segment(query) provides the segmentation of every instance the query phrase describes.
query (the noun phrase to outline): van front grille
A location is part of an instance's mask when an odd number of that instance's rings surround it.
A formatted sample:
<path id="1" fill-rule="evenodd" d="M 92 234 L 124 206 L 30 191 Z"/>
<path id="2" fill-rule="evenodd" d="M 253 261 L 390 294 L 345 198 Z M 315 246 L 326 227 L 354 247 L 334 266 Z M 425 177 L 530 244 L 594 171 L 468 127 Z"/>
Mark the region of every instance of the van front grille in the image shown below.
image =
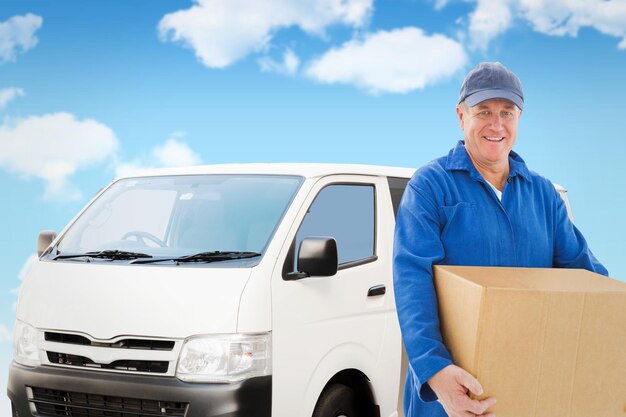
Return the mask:
<path id="1" fill-rule="evenodd" d="M 97 363 L 86 357 L 62 353 L 48 351 L 47 354 L 48 359 L 52 364 L 56 364 L 69 366 L 93 368 L 127 371 L 150 373 L 158 373 L 162 374 L 167 373 L 169 364 L 167 361 L 153 361 L 131 360 L 119 360 L 106 364 Z"/>
<path id="2" fill-rule="evenodd" d="M 93 341 L 81 335 L 52 332 L 45 332 L 44 336 L 46 341 L 68 344 L 83 345 L 98 347 L 129 349 L 152 350 L 172 351 L 175 345 L 175 341 L 142 339 L 123 339 L 113 343 L 99 342 Z"/>
<path id="3" fill-rule="evenodd" d="M 139 399 L 71 392 L 32 387 L 32 398 L 28 399 L 35 405 L 38 415 L 55 417 L 59 416 L 86 417 L 183 417 L 187 414 L 188 403 Z"/>

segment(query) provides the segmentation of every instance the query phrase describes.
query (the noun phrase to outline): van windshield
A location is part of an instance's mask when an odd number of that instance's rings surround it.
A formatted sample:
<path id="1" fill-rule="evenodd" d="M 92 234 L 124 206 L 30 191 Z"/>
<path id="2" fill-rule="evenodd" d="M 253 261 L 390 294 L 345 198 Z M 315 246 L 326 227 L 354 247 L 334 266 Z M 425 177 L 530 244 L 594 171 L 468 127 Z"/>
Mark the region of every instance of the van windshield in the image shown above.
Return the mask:
<path id="1" fill-rule="evenodd" d="M 95 258 L 105 258 L 112 254 L 111 259 L 125 260 L 150 257 L 155 258 L 182 257 L 207 252 L 257 254 L 262 254 L 302 181 L 302 177 L 270 175 L 190 175 L 134 178 L 120 180 L 114 183 L 91 204 L 68 230 L 57 245 L 53 258 L 60 259 L 79 258 L 71 255 L 90 254 Z M 241 259 L 235 256 L 230 259 Z"/>

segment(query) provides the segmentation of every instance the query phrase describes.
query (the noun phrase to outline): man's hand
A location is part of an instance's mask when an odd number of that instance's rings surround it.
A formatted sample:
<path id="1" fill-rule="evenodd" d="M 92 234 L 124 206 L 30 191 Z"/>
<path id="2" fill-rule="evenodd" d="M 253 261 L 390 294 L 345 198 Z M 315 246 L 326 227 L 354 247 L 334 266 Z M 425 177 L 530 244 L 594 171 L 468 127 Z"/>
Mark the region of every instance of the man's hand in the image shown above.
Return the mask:
<path id="1" fill-rule="evenodd" d="M 483 392 L 482 387 L 477 379 L 460 367 L 453 365 L 448 365 L 430 378 L 427 383 L 435 393 L 447 414 L 451 417 L 496 417 L 493 413 L 485 413 L 485 411 L 496 403 L 495 398 L 489 398 L 482 400 L 474 400 L 469 397 L 469 392 L 480 396 Z"/>

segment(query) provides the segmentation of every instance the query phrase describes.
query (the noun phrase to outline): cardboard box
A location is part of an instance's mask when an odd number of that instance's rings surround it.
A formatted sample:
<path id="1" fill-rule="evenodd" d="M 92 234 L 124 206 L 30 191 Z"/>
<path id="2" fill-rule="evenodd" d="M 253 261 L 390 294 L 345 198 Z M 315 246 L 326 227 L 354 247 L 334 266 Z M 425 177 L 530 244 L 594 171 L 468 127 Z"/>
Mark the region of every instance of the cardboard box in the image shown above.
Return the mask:
<path id="1" fill-rule="evenodd" d="M 480 398 L 495 397 L 498 403 L 490 409 L 500 417 L 626 417 L 626 284 L 585 270 L 562 269 L 464 267 L 438 266 L 433 269 L 438 297 L 443 338 L 456 363 L 478 378 L 486 392 Z"/>

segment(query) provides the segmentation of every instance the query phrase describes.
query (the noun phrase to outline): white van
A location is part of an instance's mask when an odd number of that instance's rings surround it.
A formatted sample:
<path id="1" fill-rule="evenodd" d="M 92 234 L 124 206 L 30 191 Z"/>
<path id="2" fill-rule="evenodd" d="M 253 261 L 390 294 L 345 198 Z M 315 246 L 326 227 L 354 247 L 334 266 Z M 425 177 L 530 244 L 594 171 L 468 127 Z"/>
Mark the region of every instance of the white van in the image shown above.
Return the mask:
<path id="1" fill-rule="evenodd" d="M 28 270 L 20 292 L 15 330 L 14 359 L 9 372 L 8 390 L 14 417 L 42 416 L 107 417 L 402 417 L 403 353 L 392 288 L 392 246 L 395 217 L 403 190 L 415 170 L 389 167 L 318 164 L 251 164 L 247 165 L 222 165 L 151 171 L 142 176 L 118 178 L 96 196 L 58 236 L 49 232 L 40 233 L 39 260 Z"/>

